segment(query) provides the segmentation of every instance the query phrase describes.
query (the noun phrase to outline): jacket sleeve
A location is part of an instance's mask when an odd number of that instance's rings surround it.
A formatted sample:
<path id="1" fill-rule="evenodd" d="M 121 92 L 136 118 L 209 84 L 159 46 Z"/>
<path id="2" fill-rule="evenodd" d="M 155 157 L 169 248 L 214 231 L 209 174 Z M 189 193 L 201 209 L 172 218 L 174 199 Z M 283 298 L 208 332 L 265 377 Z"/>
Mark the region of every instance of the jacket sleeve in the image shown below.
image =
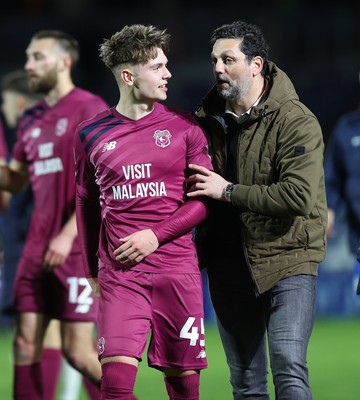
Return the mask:
<path id="1" fill-rule="evenodd" d="M 255 183 L 251 185 L 238 184 L 234 186 L 232 201 L 234 205 L 261 214 L 276 216 L 296 216 L 309 214 L 315 205 L 320 186 L 324 186 L 323 159 L 324 147 L 323 138 L 320 126 L 314 115 L 307 113 L 298 113 L 293 116 L 287 116 L 278 132 L 275 156 L 269 162 L 274 163 L 276 175 L 268 185 Z M 261 174 L 262 164 L 258 166 Z"/>

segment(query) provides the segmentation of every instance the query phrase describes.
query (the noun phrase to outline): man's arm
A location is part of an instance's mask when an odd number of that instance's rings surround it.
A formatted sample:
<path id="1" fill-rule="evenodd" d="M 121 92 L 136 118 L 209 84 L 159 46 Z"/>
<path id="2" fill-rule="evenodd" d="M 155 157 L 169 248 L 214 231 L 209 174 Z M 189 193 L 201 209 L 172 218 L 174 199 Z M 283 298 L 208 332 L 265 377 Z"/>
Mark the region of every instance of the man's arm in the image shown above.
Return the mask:
<path id="1" fill-rule="evenodd" d="M 231 183 L 218 174 L 206 168 L 199 165 L 194 164 L 190 164 L 189 168 L 196 172 L 190 176 L 189 175 L 188 181 L 192 184 L 187 194 L 188 198 L 195 198 L 199 196 L 205 196 L 214 199 L 214 200 L 227 201 L 224 195 L 224 191 L 227 186 Z"/>
<path id="2" fill-rule="evenodd" d="M 278 181 L 266 185 L 253 183 L 249 185 L 234 183 L 231 199 L 233 206 L 243 209 L 250 210 L 256 213 L 276 216 L 303 215 L 308 215 L 315 205 L 319 185 L 321 181 L 323 172 L 323 140 L 320 127 L 314 118 L 306 117 L 306 120 L 295 119 L 287 125 L 282 136 L 278 138 L 279 144 L 275 162 L 279 176 Z M 188 197 L 207 196 L 217 200 L 224 200 L 221 196 L 226 182 L 221 176 L 208 170 L 192 164 L 191 168 L 198 172 L 188 178 L 195 184 Z M 298 146 L 305 149 L 304 154 L 298 155 L 294 151 Z"/>

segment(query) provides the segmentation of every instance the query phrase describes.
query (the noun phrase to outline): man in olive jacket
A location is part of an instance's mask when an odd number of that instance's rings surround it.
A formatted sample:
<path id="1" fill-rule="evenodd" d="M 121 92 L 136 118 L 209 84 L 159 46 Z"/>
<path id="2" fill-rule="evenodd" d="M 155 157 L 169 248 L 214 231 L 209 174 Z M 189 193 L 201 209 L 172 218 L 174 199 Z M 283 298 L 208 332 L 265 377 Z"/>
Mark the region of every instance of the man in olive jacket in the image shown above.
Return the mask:
<path id="1" fill-rule="evenodd" d="M 217 318 L 218 326 L 230 370 L 234 399 L 269 399 L 267 382 L 266 333 L 268 337 L 269 352 L 277 399 L 308 400 L 312 398 L 306 361 L 307 349 L 314 321 L 317 269 L 325 254 L 327 213 L 323 167 L 324 142 L 320 126 L 315 116 L 300 101 L 288 76 L 273 63 L 267 60 L 268 47 L 258 27 L 240 21 L 215 29 L 211 39 L 213 68 L 217 84 L 204 99 L 196 113 L 208 136 L 214 171 L 191 164 L 194 173 L 190 178 L 192 186 L 187 196 L 209 196 L 213 209 L 211 215 L 199 229 L 196 236 L 201 266 L 207 268 L 211 297 Z"/>

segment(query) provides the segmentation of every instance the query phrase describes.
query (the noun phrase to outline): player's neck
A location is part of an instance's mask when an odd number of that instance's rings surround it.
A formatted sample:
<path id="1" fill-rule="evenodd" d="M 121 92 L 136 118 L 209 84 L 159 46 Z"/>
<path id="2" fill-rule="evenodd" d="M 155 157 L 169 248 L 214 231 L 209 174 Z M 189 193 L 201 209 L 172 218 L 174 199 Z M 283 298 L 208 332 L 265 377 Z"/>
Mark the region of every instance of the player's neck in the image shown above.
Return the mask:
<path id="1" fill-rule="evenodd" d="M 45 96 L 45 100 L 48 105 L 51 106 L 55 105 L 58 101 L 64 97 L 73 90 L 75 86 L 72 81 L 67 81 L 67 82 L 59 84 L 58 84 Z"/>
<path id="2" fill-rule="evenodd" d="M 124 101 L 120 100 L 116 108 L 116 109 L 121 115 L 125 116 L 130 119 L 134 120 L 138 120 L 144 117 L 152 112 L 154 108 L 154 104 L 153 102 L 149 103 L 131 103 Z"/>

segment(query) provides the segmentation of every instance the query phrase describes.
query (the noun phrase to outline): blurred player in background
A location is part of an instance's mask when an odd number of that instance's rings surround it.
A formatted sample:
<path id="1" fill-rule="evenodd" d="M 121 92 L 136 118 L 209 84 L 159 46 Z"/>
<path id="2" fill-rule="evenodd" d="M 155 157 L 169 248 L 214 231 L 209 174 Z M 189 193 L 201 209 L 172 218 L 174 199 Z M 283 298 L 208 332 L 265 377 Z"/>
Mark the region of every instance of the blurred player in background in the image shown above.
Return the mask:
<path id="1" fill-rule="evenodd" d="M 0 168 L 0 189 L 16 193 L 25 189 L 30 180 L 34 196 L 34 208 L 26 241 L 16 276 L 14 309 L 16 314 L 16 330 L 14 344 L 15 367 L 14 376 L 14 399 L 46 399 L 40 364 L 44 333 L 51 319 L 59 319 L 61 323 L 61 344 L 64 356 L 70 364 L 97 385 L 98 399 L 101 376 L 101 370 L 93 344 L 94 323 L 97 317 L 97 303 L 84 276 L 80 250 L 78 246 L 75 213 L 74 161 L 72 148 L 74 131 L 77 125 L 107 107 L 106 103 L 96 95 L 76 87 L 72 81 L 71 72 L 79 57 L 79 47 L 77 41 L 67 33 L 60 31 L 41 31 L 33 36 L 26 51 L 27 59 L 25 66 L 31 90 L 44 95 L 44 99 L 26 111 L 19 124 L 18 135 L 9 166 Z"/>

